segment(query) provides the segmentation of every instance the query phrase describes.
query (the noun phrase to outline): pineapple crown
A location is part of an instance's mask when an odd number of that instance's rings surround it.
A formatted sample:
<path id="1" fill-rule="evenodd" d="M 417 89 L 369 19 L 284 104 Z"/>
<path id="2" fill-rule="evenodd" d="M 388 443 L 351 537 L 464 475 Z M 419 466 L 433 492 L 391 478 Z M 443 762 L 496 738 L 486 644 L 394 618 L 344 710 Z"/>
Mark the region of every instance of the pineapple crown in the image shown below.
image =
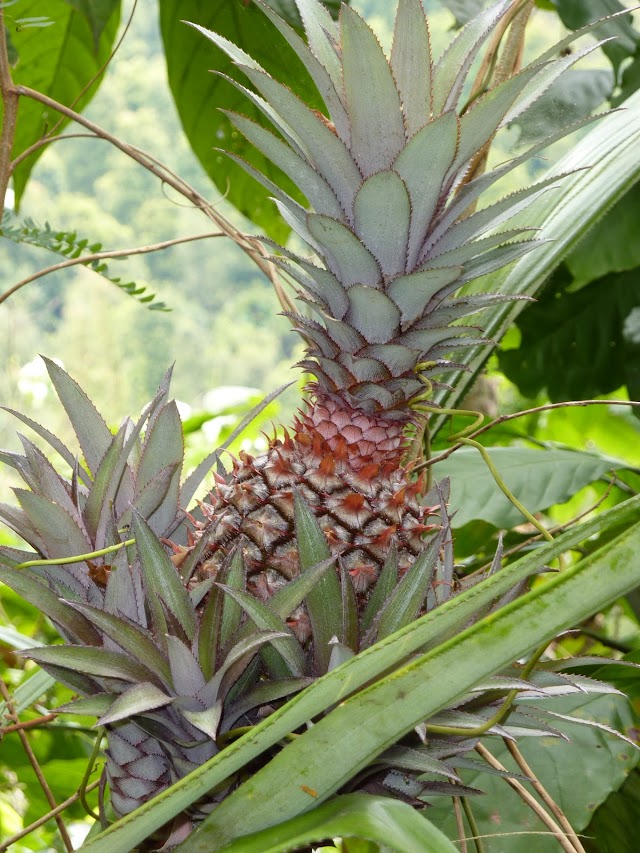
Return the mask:
<path id="1" fill-rule="evenodd" d="M 357 409 L 402 419 L 411 403 L 433 383 L 430 378 L 453 366 L 448 356 L 456 349 L 484 342 L 458 321 L 508 297 L 486 293 L 455 292 L 517 259 L 540 244 L 526 227 L 501 228 L 559 180 L 557 176 L 533 184 L 467 216 L 471 207 L 497 180 L 576 127 L 565 129 L 490 172 L 473 176 L 474 164 L 499 129 L 514 121 L 566 68 L 597 47 L 598 43 L 564 57 L 563 48 L 596 24 L 572 34 L 511 77 L 467 101 L 469 74 L 475 58 L 496 27 L 520 7 L 511 0 L 499 0 L 467 23 L 436 62 L 432 57 L 428 26 L 421 0 L 399 0 L 390 56 L 386 56 L 372 30 L 354 10 L 343 4 L 336 23 L 319 0 L 295 0 L 308 38 L 306 42 L 264 2 L 254 0 L 303 62 L 324 102 L 327 116 L 311 109 L 235 44 L 201 26 L 193 25 L 227 54 L 255 87 L 251 90 L 228 78 L 261 111 L 277 131 L 278 136 L 244 116 L 228 112 L 231 123 L 297 185 L 310 204 L 307 209 L 233 152 L 227 155 L 270 190 L 282 217 L 318 257 L 321 266 L 278 246 L 273 261 L 303 289 L 298 294 L 312 315 L 288 314 L 308 344 L 307 357 L 299 365 L 316 376 L 318 392 L 337 396 Z"/>

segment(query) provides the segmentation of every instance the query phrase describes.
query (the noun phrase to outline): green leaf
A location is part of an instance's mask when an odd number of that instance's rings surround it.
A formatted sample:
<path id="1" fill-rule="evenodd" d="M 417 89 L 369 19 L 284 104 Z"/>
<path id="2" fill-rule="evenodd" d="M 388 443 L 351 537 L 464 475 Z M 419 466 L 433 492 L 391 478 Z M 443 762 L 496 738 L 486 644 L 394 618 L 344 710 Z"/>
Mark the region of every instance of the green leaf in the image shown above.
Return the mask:
<path id="1" fill-rule="evenodd" d="M 365 180 L 357 193 L 354 204 L 354 226 L 357 235 L 376 258 L 385 276 L 394 276 L 404 271 L 406 258 L 411 212 L 411 207 L 407 188 L 399 175 L 394 171 L 385 171 L 374 174 Z M 393 222 L 393 228 L 389 227 L 389 222 Z M 373 307 L 371 313 L 376 313 Z"/>
<path id="2" fill-rule="evenodd" d="M 633 342 L 624 340 L 625 324 L 640 301 L 640 279 L 637 268 L 625 273 L 607 275 L 574 292 L 572 284 L 561 267 L 536 303 L 528 307 L 517 322 L 522 335 L 519 348 L 499 352 L 500 367 L 527 397 L 535 397 L 544 387 L 552 401 L 590 398 L 612 392 L 629 381 L 629 369 L 639 361 L 633 350 Z"/>
<path id="3" fill-rule="evenodd" d="M 529 652 L 564 629 L 618 598 L 637 584 L 635 554 L 640 544 L 640 524 L 636 524 L 605 548 L 445 642 L 341 703 L 287 747 L 225 799 L 179 849 L 185 853 L 197 853 L 238 837 L 238 830 L 252 832 L 282 822 L 309 808 L 307 788 L 313 788 L 320 802 L 334 793 L 379 754 L 422 721 L 437 713 L 479 681 Z M 246 810 L 247 797 L 254 804 L 250 814 Z"/>
<path id="4" fill-rule="evenodd" d="M 640 772 L 637 768 L 629 776 L 620 789 L 611 793 L 604 803 L 599 806 L 584 833 L 587 838 L 593 838 L 604 841 L 607 850 L 613 851 L 633 850 L 637 840 L 637 824 L 636 817 L 640 809 Z M 587 840 L 587 851 L 595 853 L 595 847 Z"/>
<path id="5" fill-rule="evenodd" d="M 159 535 L 163 535 L 177 514 L 180 485 L 180 476 L 184 453 L 184 442 L 180 417 L 174 401 L 164 406 L 157 415 L 145 439 L 139 465 L 136 474 L 136 492 L 137 496 L 167 465 L 176 466 L 166 494 L 161 504 L 148 520 L 149 526 Z"/>
<path id="6" fill-rule="evenodd" d="M 127 720 L 133 716 L 163 707 L 172 702 L 174 697 L 169 696 L 151 683 L 139 683 L 134 685 L 122 693 L 97 722 L 96 725 L 104 725 L 122 720 Z"/>
<path id="7" fill-rule="evenodd" d="M 221 587 L 225 593 L 240 604 L 250 618 L 261 631 L 268 631 L 286 635 L 287 636 L 272 640 L 271 644 L 285 664 L 285 671 L 275 673 L 276 677 L 299 677 L 305 674 L 304 656 L 301 646 L 285 623 L 270 610 L 268 606 L 264 604 L 249 594 L 221 584 Z M 282 670 L 281 666 L 276 668 Z"/>
<path id="8" fill-rule="evenodd" d="M 442 0 L 443 5 L 450 9 L 455 18 L 456 26 L 461 26 L 466 23 L 480 12 L 484 5 L 484 0 Z"/>
<path id="9" fill-rule="evenodd" d="M 214 48 L 197 32 L 181 22 L 190 21 L 214 31 L 240 47 L 276 78 L 288 81 L 315 108 L 322 109 L 322 104 L 301 62 L 277 30 L 254 4 L 228 3 L 203 4 L 198 0 L 161 0 L 159 5 L 161 29 L 170 86 L 187 139 L 202 165 L 221 193 L 241 212 L 277 241 L 285 242 L 289 229 L 282 221 L 266 190 L 215 148 L 222 147 L 247 161 L 297 200 L 302 200 L 291 181 L 265 157 L 235 131 L 228 118 L 219 108 L 240 112 L 264 125 L 264 119 L 258 108 L 248 103 L 246 97 L 218 75 L 210 73 L 212 69 L 241 81 L 242 75 L 222 52 Z"/>
<path id="10" fill-rule="evenodd" d="M 41 495 L 22 489 L 14 490 L 20 504 L 35 528 L 41 536 L 46 548 L 46 556 L 50 558 L 62 558 L 89 553 L 93 548 L 88 536 L 71 515 L 59 505 L 50 501 Z"/>
<path id="11" fill-rule="evenodd" d="M 520 129 L 518 145 L 528 145 L 550 135 L 568 124 L 586 117 L 609 97 L 614 86 L 614 79 L 611 70 L 595 69 L 569 70 L 555 80 L 548 90 L 520 116 L 514 122 Z"/>
<path id="12" fill-rule="evenodd" d="M 403 107 L 403 117 L 409 139 L 421 129 L 431 112 L 431 80 L 432 62 L 428 28 L 422 3 L 418 0 L 400 0 L 397 8 L 390 62 Z"/>
<path id="13" fill-rule="evenodd" d="M 12 44 L 19 59 L 12 71 L 14 84 L 33 88 L 57 101 L 81 112 L 96 92 L 102 80 L 102 75 L 83 93 L 84 88 L 91 82 L 109 58 L 120 21 L 120 0 L 101 0 L 97 3 L 84 4 L 88 17 L 63 0 L 48 0 L 45 13 L 54 23 L 45 30 L 38 27 L 15 27 L 11 34 Z M 12 154 L 15 158 L 49 131 L 60 116 L 33 99 L 21 96 L 15 139 Z M 16 204 L 20 202 L 32 169 L 44 150 L 44 145 L 18 165 L 13 175 Z M 44 5 L 38 0 L 23 0 L 20 5 L 21 17 L 35 16 L 42 11 Z M 59 130 L 69 123 L 69 119 L 62 119 Z"/>
<path id="14" fill-rule="evenodd" d="M 611 21 L 605 21 L 598 29 L 598 38 L 611 38 L 612 40 L 603 46 L 603 51 L 610 60 L 617 77 L 620 65 L 626 58 L 635 54 L 640 40 L 640 36 L 633 26 L 631 14 L 618 17 Z M 581 0 L 580 4 L 572 0 L 553 0 L 561 20 L 568 29 L 577 30 L 592 22 L 623 11 L 625 6 L 617 0 Z"/>
<path id="15" fill-rule="evenodd" d="M 341 34 L 342 71 L 351 129 L 351 151 L 364 179 L 389 168 L 405 144 L 405 136 L 400 97 L 394 78 L 385 55 L 376 37 L 365 21 L 348 7 L 344 7 L 341 16 Z M 376 104 L 376 110 L 371 109 L 371 104 Z M 380 125 L 384 120 L 384 133 Z"/>
<path id="16" fill-rule="evenodd" d="M 490 447 L 487 451 L 508 488 L 521 499 L 528 510 L 533 513 L 569 499 L 581 488 L 595 480 L 616 465 L 612 460 L 591 454 L 557 449 L 543 450 L 515 447 Z M 500 490 L 492 474 L 478 450 L 471 447 L 463 447 L 434 467 L 436 478 L 449 477 L 451 481 L 450 507 L 455 513 L 452 520 L 453 525 L 461 527 L 473 519 L 482 519 L 500 528 L 509 528 L 525 521 L 522 515 Z"/>
<path id="17" fill-rule="evenodd" d="M 623 272 L 640 266 L 640 246 L 636 236 L 640 227 L 640 182 L 632 187 L 611 209 L 592 231 L 584 238 L 568 256 L 565 262 L 573 277 L 572 291 L 611 272 Z"/>
<path id="18" fill-rule="evenodd" d="M 194 638 L 196 630 L 196 617 L 187 591 L 174 566 L 157 537 L 143 518 L 134 511 L 132 525 L 132 531 L 135 538 L 147 594 L 151 601 L 162 599 L 178 622 L 191 642 Z"/>
<path id="19" fill-rule="evenodd" d="M 60 645 L 26 650 L 21 654 L 44 666 L 50 664 L 54 667 L 68 669 L 78 673 L 107 678 L 113 678 L 134 682 L 145 682 L 153 679 L 153 673 L 140 663 L 127 655 L 102 648 L 70 645 Z"/>
<path id="20" fill-rule="evenodd" d="M 95 474 L 113 439 L 112 435 L 104 420 L 78 383 L 73 379 L 54 361 L 43 356 L 44 361 L 51 381 L 72 425 L 90 471 Z"/>
<path id="21" fill-rule="evenodd" d="M 322 673 L 327 670 L 331 651 L 329 643 L 334 636 L 340 637 L 342 626 L 342 595 L 337 573 L 330 569 L 306 595 L 306 605 L 314 636 L 314 664 L 317 672 Z M 300 494 L 296 494 L 294 500 L 296 537 L 300 561 L 300 571 L 304 573 L 330 558 L 329 545 L 313 513 Z"/>
<path id="22" fill-rule="evenodd" d="M 92 853 L 125 853 L 216 785 L 228 778 L 282 738 L 359 688 L 396 666 L 417 651 L 444 641 L 463 628 L 478 611 L 494 602 L 519 583 L 567 549 L 604 530 L 615 527 L 636 517 L 640 506 L 640 497 L 636 497 L 574 528 L 468 590 L 449 600 L 401 631 L 352 658 L 340 667 L 319 679 L 267 719 L 175 786 L 160 799 L 146 804 L 102 833 L 84 847 Z M 476 646 L 476 653 L 483 652 L 483 646 Z M 482 677 L 470 679 L 476 683 Z"/>
<path id="23" fill-rule="evenodd" d="M 127 653 L 140 661 L 167 684 L 171 684 L 171 675 L 167 661 L 161 653 L 147 632 L 125 619 L 89 605 L 73 602 L 69 605 L 81 613 L 102 632 L 113 640 Z"/>
<path id="24" fill-rule="evenodd" d="M 381 797 L 358 794 L 351 794 L 338 797 L 297 817 L 266 830 L 239 839 L 219 849 L 221 853 L 283 853 L 310 843 L 333 837 L 364 839 L 391 847 L 397 853 L 453 853 L 458 849 L 421 814 L 408 804 Z"/>

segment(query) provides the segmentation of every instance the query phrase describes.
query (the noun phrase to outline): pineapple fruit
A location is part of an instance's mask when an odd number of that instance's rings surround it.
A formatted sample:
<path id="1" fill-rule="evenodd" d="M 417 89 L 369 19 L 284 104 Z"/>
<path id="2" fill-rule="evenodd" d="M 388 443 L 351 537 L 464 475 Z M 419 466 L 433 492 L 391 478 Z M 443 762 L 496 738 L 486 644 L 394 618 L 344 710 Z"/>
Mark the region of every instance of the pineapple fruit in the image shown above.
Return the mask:
<path id="1" fill-rule="evenodd" d="M 467 180 L 476 157 L 499 128 L 514 120 L 581 52 L 552 61 L 553 51 L 467 104 L 469 70 L 480 49 L 513 4 L 500 0 L 467 24 L 436 63 L 431 57 L 427 24 L 420 0 L 399 0 L 390 59 L 359 14 L 344 5 L 337 24 L 318 0 L 297 0 L 308 45 L 265 4 L 260 7 L 298 53 L 322 95 L 328 115 L 316 115 L 233 44 L 206 30 L 205 34 L 240 65 L 257 91 L 244 90 L 279 131 L 276 136 L 238 114 L 230 117 L 239 130 L 297 183 L 310 205 L 305 209 L 245 163 L 245 167 L 270 187 L 283 216 L 317 256 L 318 264 L 276 246 L 274 260 L 302 289 L 298 295 L 310 312 L 289 315 L 308 346 L 301 368 L 314 376 L 304 408 L 290 428 L 259 457 L 241 454 L 228 475 L 219 474 L 210 499 L 186 511 L 216 452 L 180 485 L 183 445 L 178 409 L 168 401 L 168 376 L 138 422 L 126 421 L 114 436 L 79 386 L 52 361 L 46 366 L 77 434 L 83 463 L 59 439 L 24 415 L 14 413 L 56 451 L 72 472 L 66 480 L 31 442 L 24 438 L 24 455 L 3 453 L 2 460 L 17 470 L 29 488 L 15 490 L 20 507 L 0 506 L 0 517 L 36 551 L 0 548 L 0 580 L 37 605 L 58 627 L 65 644 L 25 652 L 82 697 L 64 709 L 96 715 L 108 740 L 105 776 L 115 816 L 124 815 L 223 748 L 237 721 L 251 726 L 291 692 L 445 600 L 453 589 L 453 553 L 446 507 L 447 483 L 429 490 L 406 461 L 408 435 L 422 424 L 417 403 L 461 360 L 454 353 L 477 342 L 474 331 L 456 322 L 502 299 L 470 285 L 539 245 L 522 226 L 500 229 L 553 183 L 546 179 L 472 214 L 468 212 L 485 190 L 552 141 L 547 140 L 494 170 Z M 387 790 L 417 805 L 440 793 L 461 793 L 456 769 L 478 739 L 415 732 L 350 783 L 350 790 Z M 511 673 L 486 683 L 430 723 L 474 728 L 491 718 L 509 690 L 529 688 Z M 225 796 L 228 789 L 213 791 L 170 828 L 174 840 Z M 541 673 L 533 695 L 577 689 L 569 676 Z M 520 733 L 554 733 L 536 708 L 535 722 L 515 709 L 509 717 Z M 25 567 L 36 555 L 47 562 Z"/>

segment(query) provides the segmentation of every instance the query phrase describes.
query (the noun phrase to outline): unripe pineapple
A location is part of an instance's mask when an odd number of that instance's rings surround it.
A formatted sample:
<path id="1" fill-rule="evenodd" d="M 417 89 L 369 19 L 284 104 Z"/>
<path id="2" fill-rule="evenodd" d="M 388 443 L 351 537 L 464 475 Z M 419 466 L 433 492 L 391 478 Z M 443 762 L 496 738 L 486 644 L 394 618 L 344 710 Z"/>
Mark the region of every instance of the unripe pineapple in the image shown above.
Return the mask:
<path id="1" fill-rule="evenodd" d="M 462 218 L 486 189 L 549 142 L 542 143 L 506 165 L 466 182 L 472 163 L 494 134 L 521 113 L 580 53 L 551 62 L 547 55 L 469 103 L 467 80 L 473 59 L 513 4 L 500 0 L 467 24 L 436 63 L 432 60 L 427 22 L 420 0 L 399 0 L 390 58 L 386 57 L 373 32 L 355 11 L 343 5 L 336 23 L 318 0 L 296 0 L 307 34 L 308 45 L 264 3 L 255 0 L 302 60 L 324 101 L 326 116 L 307 107 L 286 87 L 272 79 L 251 57 L 222 37 L 197 27 L 236 62 L 256 91 L 237 86 L 265 114 L 278 133 L 273 134 L 241 115 L 228 114 L 236 128 L 295 182 L 308 201 L 306 209 L 236 156 L 229 155 L 272 191 L 284 219 L 317 256 L 317 264 L 277 246 L 273 261 L 302 288 L 297 295 L 309 312 L 288 315 L 308 346 L 300 367 L 313 375 L 304 410 L 282 439 L 275 438 L 261 457 L 240 456 L 228 478 L 220 479 L 205 512 L 207 542 L 206 571 L 213 572 L 242 540 L 255 594 L 265 598 L 300 572 L 293 526 L 293 494 L 297 488 L 314 511 L 334 553 L 346 566 L 362 604 L 393 546 L 398 551 L 400 570 L 404 571 L 420 552 L 422 535 L 433 528 L 422 479 L 415 479 L 405 461 L 407 428 L 421 420 L 415 404 L 452 364 L 452 352 L 479 342 L 472 330 L 457 321 L 503 299 L 497 294 L 461 295 L 461 289 L 540 245 L 523 226 L 499 230 L 552 183 L 545 180 Z"/>

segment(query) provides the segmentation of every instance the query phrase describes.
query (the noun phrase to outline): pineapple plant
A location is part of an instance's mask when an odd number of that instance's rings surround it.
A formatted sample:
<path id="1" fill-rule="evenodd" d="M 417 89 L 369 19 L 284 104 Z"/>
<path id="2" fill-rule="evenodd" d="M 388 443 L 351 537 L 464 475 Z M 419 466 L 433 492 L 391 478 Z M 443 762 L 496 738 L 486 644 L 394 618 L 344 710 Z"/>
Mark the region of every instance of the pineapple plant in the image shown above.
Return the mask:
<path id="1" fill-rule="evenodd" d="M 231 58 L 253 86 L 251 90 L 228 78 L 272 123 L 275 134 L 240 114 L 228 113 L 233 126 L 296 184 L 309 203 L 305 208 L 236 155 L 228 154 L 271 191 L 283 217 L 317 261 L 272 244 L 274 262 L 295 285 L 304 310 L 286 313 L 306 344 L 306 356 L 298 366 L 312 376 L 302 410 L 291 426 L 257 459 L 245 454 L 233 462 L 231 477 L 221 477 L 197 524 L 197 536 L 208 537 L 204 573 L 214 573 L 242 538 L 253 593 L 265 600 L 300 572 L 294 529 L 294 496 L 297 491 L 313 510 L 331 549 L 351 576 L 359 607 L 363 608 L 392 548 L 397 550 L 400 575 L 416 560 L 424 535 L 432 529 L 433 502 L 425 499 L 426 478 L 414 476 L 407 456 L 409 437 L 423 434 L 426 418 L 419 405 L 444 383 L 446 373 L 464 367 L 463 350 L 479 343 L 478 328 L 457 322 L 505 299 L 482 290 L 482 279 L 541 244 L 525 225 L 510 222 L 558 179 L 545 179 L 473 213 L 473 205 L 499 180 L 563 134 L 550 138 L 484 175 L 473 170 L 496 132 L 519 116 L 559 74 L 593 47 L 554 60 L 580 32 L 487 91 L 470 92 L 470 70 L 485 41 L 520 4 L 499 0 L 465 25 L 436 63 L 432 58 L 427 20 L 420 0 L 399 0 L 390 56 L 386 56 L 371 29 L 353 8 L 343 5 L 337 23 L 318 0 L 296 0 L 307 38 L 305 43 L 266 3 L 257 4 L 299 56 L 327 106 L 325 115 L 309 108 L 236 45 L 210 31 L 196 27 Z M 321 629 L 311 616 L 311 626 L 302 619 L 298 629 L 303 636 Z"/>
<path id="2" fill-rule="evenodd" d="M 273 244 L 273 260 L 300 289 L 297 295 L 308 311 L 288 313 L 308 349 L 299 367 L 312 376 L 299 417 L 257 457 L 242 452 L 227 474 L 219 470 L 210 497 L 187 511 L 201 479 L 220 454 L 216 452 L 181 485 L 182 437 L 176 405 L 168 402 L 168 376 L 141 418 L 112 433 L 78 385 L 51 361 L 49 374 L 75 429 L 84 462 L 41 426 L 19 414 L 71 467 L 67 481 L 26 438 L 23 455 L 3 454 L 29 486 L 16 492 L 21 507 L 0 506 L 0 515 L 37 553 L 3 547 L 0 579 L 43 610 L 58 626 L 65 644 L 26 653 L 82 697 L 63 709 L 95 714 L 108 740 L 105 778 L 115 816 L 123 816 L 226 747 L 238 722 L 253 726 L 285 697 L 448 598 L 455 587 L 446 482 L 431 488 L 413 469 L 408 447 L 426 424 L 421 404 L 465 363 L 461 351 L 479 342 L 478 329 L 458 322 L 505 298 L 482 290 L 482 278 L 541 244 L 515 217 L 558 180 L 544 180 L 475 212 L 474 205 L 500 179 L 570 129 L 483 175 L 473 170 L 497 130 L 515 120 L 561 72 L 590 49 L 554 59 L 580 32 L 490 90 L 469 98 L 469 71 L 487 39 L 518 4 L 501 0 L 468 23 L 436 63 L 431 56 L 428 26 L 420 0 L 399 0 L 391 57 L 387 58 L 367 23 L 345 5 L 336 24 L 318 0 L 297 0 L 307 43 L 263 3 L 260 7 L 299 55 L 323 98 L 327 114 L 314 113 L 235 45 L 207 30 L 201 31 L 240 66 L 255 89 L 242 89 L 273 124 L 278 136 L 240 115 L 230 115 L 233 125 L 296 183 L 309 204 L 303 207 L 245 163 L 241 164 L 270 188 L 282 215 L 318 262 Z M 491 722 L 508 694 L 522 690 L 525 698 L 586 689 L 584 680 L 547 672 L 521 680 L 517 669 L 485 683 L 428 722 L 435 733 L 426 740 L 423 726 L 351 780 L 350 790 L 386 791 L 417 805 L 440 793 L 460 792 L 458 770 L 477 741 L 476 730 Z M 201 799 L 155 842 L 175 841 L 228 794 L 235 779 Z M 488 733 L 555 734 L 540 718 L 512 709 L 507 723 L 486 726 Z"/>

